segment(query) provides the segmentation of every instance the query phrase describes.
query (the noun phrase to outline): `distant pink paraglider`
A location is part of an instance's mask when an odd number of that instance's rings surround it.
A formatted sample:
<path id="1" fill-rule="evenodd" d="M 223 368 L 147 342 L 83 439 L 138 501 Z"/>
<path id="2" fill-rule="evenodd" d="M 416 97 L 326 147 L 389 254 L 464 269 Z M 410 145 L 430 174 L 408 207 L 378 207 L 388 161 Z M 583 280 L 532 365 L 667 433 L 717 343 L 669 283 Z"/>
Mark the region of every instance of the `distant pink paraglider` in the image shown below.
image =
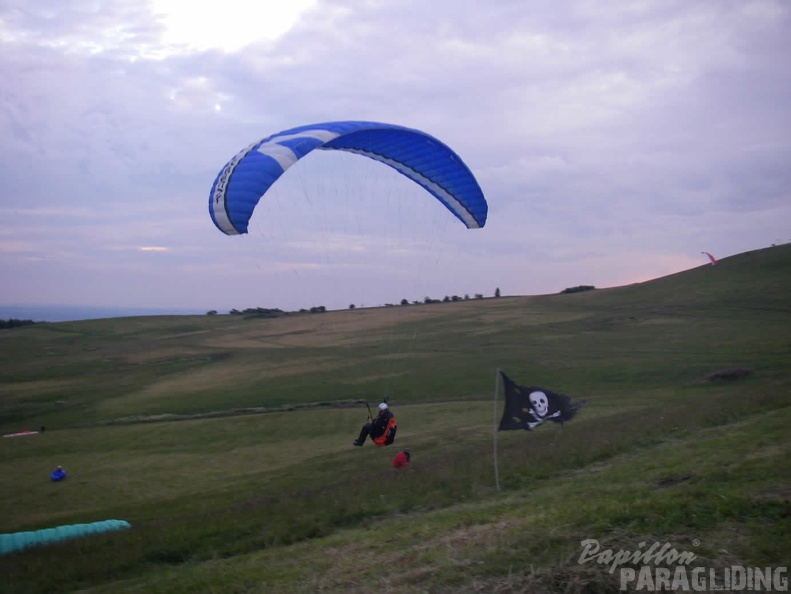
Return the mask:
<path id="1" fill-rule="evenodd" d="M 6 438 L 15 437 L 33 435 L 38 434 L 38 431 L 34 431 L 31 430 L 27 431 L 23 431 L 14 433 L 6 434 L 3 435 L 3 438 Z"/>
<path id="2" fill-rule="evenodd" d="M 701 253 L 706 255 L 709 259 L 711 263 L 712 266 L 716 266 L 717 265 L 717 261 L 710 253 L 706 252 L 701 252 Z"/>

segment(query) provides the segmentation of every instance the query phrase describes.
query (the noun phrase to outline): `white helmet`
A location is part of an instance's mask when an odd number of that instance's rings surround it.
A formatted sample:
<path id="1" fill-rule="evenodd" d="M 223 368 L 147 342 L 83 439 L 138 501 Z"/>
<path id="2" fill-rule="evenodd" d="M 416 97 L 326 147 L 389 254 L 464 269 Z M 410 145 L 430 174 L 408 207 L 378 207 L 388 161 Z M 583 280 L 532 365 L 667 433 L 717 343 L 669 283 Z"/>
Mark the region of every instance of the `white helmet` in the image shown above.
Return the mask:
<path id="1" fill-rule="evenodd" d="M 388 410 L 388 406 L 387 403 L 380 403 L 378 407 L 379 410 L 382 411 Z"/>

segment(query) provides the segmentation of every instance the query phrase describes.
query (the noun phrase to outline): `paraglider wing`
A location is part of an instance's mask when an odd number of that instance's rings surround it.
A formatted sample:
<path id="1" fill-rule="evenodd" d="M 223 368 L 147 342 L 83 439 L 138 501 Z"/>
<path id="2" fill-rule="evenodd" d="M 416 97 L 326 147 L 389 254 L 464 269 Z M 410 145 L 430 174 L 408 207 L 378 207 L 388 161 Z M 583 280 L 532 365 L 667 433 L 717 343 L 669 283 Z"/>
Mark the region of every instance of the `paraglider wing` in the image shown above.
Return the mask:
<path id="1" fill-rule="evenodd" d="M 106 520 L 89 523 L 65 525 L 37 530 L 0 534 L 0 555 L 4 555 L 22 550 L 30 547 L 47 545 L 75 538 L 108 532 L 130 529 L 131 525 L 126 520 Z"/>
<path id="2" fill-rule="evenodd" d="M 701 253 L 706 255 L 709 259 L 712 266 L 716 266 L 717 265 L 717 261 L 710 253 L 703 251 L 705 252 L 701 252 Z"/>
<path id="3" fill-rule="evenodd" d="M 422 186 L 469 228 L 479 228 L 485 225 L 488 207 L 482 191 L 473 174 L 456 153 L 439 140 L 421 131 L 395 125 L 371 122 L 348 121 L 321 123 L 294 128 L 280 132 L 248 146 L 231 159 L 218 174 L 212 186 L 209 201 L 209 212 L 216 226 L 227 235 L 247 234 L 249 220 L 259 200 L 279 177 L 292 165 L 315 149 L 346 151 L 368 157 L 391 167 Z"/>

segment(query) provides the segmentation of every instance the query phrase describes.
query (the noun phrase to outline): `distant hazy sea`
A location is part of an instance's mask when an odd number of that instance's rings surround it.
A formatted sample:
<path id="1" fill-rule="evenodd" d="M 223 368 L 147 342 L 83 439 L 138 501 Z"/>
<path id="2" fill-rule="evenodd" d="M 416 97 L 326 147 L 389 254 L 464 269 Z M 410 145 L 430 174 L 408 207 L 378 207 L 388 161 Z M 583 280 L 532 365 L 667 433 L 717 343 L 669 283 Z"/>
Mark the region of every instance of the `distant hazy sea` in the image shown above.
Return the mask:
<path id="1" fill-rule="evenodd" d="M 208 310 L 195 310 L 171 308 L 167 309 L 143 308 L 125 308 L 78 306 L 10 306 L 0 305 L 0 319 L 5 320 L 11 319 L 30 320 L 37 322 L 53 322 L 136 316 L 173 315 L 188 315 L 205 314 Z"/>

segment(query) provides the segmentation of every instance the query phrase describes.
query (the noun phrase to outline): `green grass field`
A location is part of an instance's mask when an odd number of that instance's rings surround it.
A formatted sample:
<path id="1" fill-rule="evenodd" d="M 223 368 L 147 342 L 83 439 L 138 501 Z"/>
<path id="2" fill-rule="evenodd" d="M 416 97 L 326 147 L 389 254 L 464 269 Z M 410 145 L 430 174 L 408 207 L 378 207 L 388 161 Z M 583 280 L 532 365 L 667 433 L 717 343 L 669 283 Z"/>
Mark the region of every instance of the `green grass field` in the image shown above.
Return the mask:
<path id="1" fill-rule="evenodd" d="M 791 246 L 779 246 L 722 259 L 717 267 L 703 266 L 642 284 L 564 295 L 512 297 L 247 319 L 241 316 L 162 316 L 41 324 L 0 331 L 0 428 L 3 434 L 46 427 L 42 434 L 0 439 L 0 532 L 7 533 L 109 519 L 126 519 L 133 528 L 0 556 L 0 592 L 326 592 L 488 592 L 619 592 L 618 573 L 597 562 L 579 563 L 583 539 L 597 539 L 603 548 L 637 550 L 640 543 L 665 543 L 697 555 L 694 564 L 717 570 L 734 565 L 787 567 L 791 551 Z M 541 385 L 589 402 L 571 423 L 524 431 L 492 433 L 503 407 L 494 401 L 498 367 L 520 384 Z M 351 448 L 368 410 L 387 394 L 400 426 L 395 446 Z M 414 455 L 409 469 L 393 470 L 389 460 L 403 446 Z M 751 373 L 735 379 L 705 380 L 714 371 L 746 367 Z M 51 483 L 48 474 L 59 463 L 69 472 L 64 483 Z M 495 436 L 500 490 L 496 489 L 494 459 Z"/>

